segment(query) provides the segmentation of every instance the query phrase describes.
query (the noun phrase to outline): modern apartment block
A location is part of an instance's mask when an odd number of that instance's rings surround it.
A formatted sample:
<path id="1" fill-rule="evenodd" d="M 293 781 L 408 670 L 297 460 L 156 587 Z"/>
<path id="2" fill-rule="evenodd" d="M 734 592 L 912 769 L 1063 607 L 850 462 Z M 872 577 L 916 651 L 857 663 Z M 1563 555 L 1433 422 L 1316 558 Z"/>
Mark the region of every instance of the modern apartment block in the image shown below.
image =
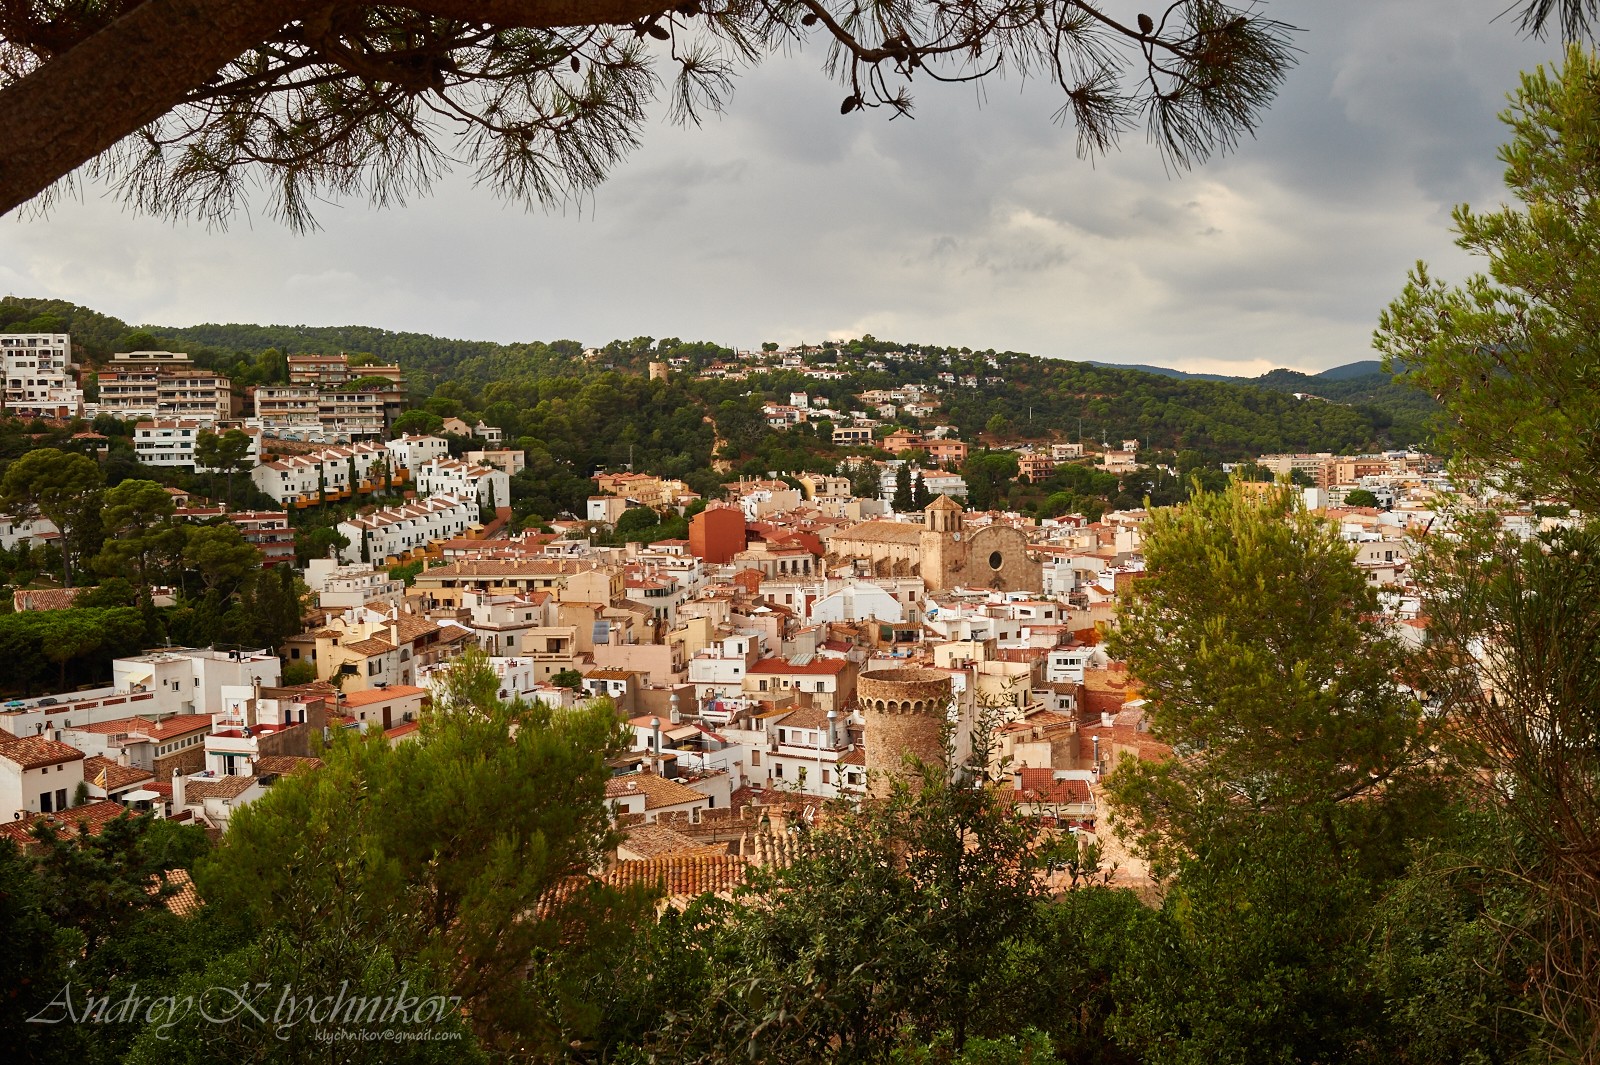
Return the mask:
<path id="1" fill-rule="evenodd" d="M 319 394 L 315 387 L 302 386 L 259 386 L 254 391 L 254 423 L 267 435 L 296 440 L 320 439 Z"/>
<path id="2" fill-rule="evenodd" d="M 287 356 L 289 385 L 316 388 L 320 390 L 341 390 L 351 381 L 364 377 L 381 377 L 403 388 L 405 381 L 401 367 L 396 364 L 380 364 L 351 367 L 345 353 L 335 355 L 303 354 Z"/>
<path id="3" fill-rule="evenodd" d="M 358 391 L 323 391 L 309 385 L 259 386 L 254 393 L 254 423 L 266 434 L 287 439 L 329 443 L 344 443 L 366 439 L 381 439 L 389 423 L 391 406 L 398 410 L 403 396 L 391 398 L 391 390 Z"/>
<path id="4" fill-rule="evenodd" d="M 83 394 L 77 383 L 70 334 L 27 334 L 0 334 L 0 368 L 3 372 L 4 389 L 0 396 L 0 408 L 11 415 L 68 418 L 80 416 L 83 410 Z"/>
<path id="5" fill-rule="evenodd" d="M 210 423 L 230 420 L 236 416 L 231 379 L 223 374 L 207 370 L 169 371 L 160 377 L 157 384 L 157 416 L 162 417 L 188 418 Z"/>
<path id="6" fill-rule="evenodd" d="M 350 380 L 351 374 L 347 355 L 294 354 L 287 356 L 289 385 L 319 389 L 340 387 Z"/>
<path id="7" fill-rule="evenodd" d="M 144 464 L 155 466 L 192 468 L 204 473 L 206 468 L 196 465 L 195 449 L 200 433 L 215 430 L 215 423 L 196 419 L 153 419 L 136 423 L 134 435 L 134 449 L 137 459 Z M 260 461 L 260 431 L 253 428 L 242 429 L 250 441 L 250 447 L 244 460 L 252 467 Z"/>
<path id="8" fill-rule="evenodd" d="M 126 420 L 145 418 L 195 420 L 209 425 L 236 417 L 231 380 L 227 375 L 194 367 L 186 353 L 150 352 L 116 353 L 109 364 L 99 372 L 99 398 L 93 410 Z"/>

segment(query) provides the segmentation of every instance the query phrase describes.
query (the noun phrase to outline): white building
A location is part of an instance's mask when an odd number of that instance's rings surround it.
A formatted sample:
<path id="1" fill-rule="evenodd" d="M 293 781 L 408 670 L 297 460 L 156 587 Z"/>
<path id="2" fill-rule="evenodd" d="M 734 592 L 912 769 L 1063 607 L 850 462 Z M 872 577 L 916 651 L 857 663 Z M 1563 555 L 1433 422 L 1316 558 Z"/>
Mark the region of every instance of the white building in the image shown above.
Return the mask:
<path id="1" fill-rule="evenodd" d="M 0 336 L 0 368 L 3 372 L 3 390 L 0 394 L 0 409 L 18 415 L 69 418 L 80 416 L 83 410 L 83 394 L 77 383 L 70 334 L 5 334 Z"/>
<path id="2" fill-rule="evenodd" d="M 170 648 L 148 654 L 113 660 L 113 686 L 94 690 L 62 693 L 21 701 L 21 706 L 9 704 L 0 712 L 0 731 L 16 736 L 47 734 L 52 737 L 68 728 L 137 716 L 159 718 L 179 714 L 208 713 L 221 704 L 224 685 L 277 685 L 282 667 L 277 655 L 265 650 L 220 651 L 209 648 Z"/>
<path id="3" fill-rule="evenodd" d="M 46 518 L 38 517 L 23 522 L 7 514 L 0 513 L 0 549 L 12 550 L 20 543 L 26 543 L 33 547 L 38 547 L 59 538 L 59 531 L 53 523 Z"/>
<path id="4" fill-rule="evenodd" d="M 339 565 L 333 559 L 312 559 L 307 568 L 307 584 L 318 596 L 318 606 L 326 610 L 347 610 L 372 604 L 398 608 L 404 596 L 405 583 L 390 578 L 386 570 L 370 564 Z"/>
<path id="5" fill-rule="evenodd" d="M 396 468 L 415 470 L 426 463 L 449 458 L 448 441 L 441 437 L 425 435 L 406 435 L 387 442 L 386 446 L 393 456 L 393 463 Z"/>
<path id="6" fill-rule="evenodd" d="M 494 467 L 471 464 L 461 460 L 447 458 L 424 463 L 414 470 L 416 490 L 419 498 L 425 498 L 437 494 L 471 495 L 476 497 L 481 505 L 493 509 L 511 506 L 509 478 L 505 471 Z"/>
<path id="7" fill-rule="evenodd" d="M 745 677 L 757 658 L 754 637 L 737 633 L 699 652 L 688 662 L 688 681 L 694 686 L 696 700 L 702 702 L 725 694 L 731 695 L 742 691 Z"/>
<path id="8" fill-rule="evenodd" d="M 514 476 L 527 466 L 527 457 L 524 451 L 512 449 L 469 450 L 465 455 L 466 461 L 474 465 L 495 467 L 502 470 L 509 476 Z"/>
<path id="9" fill-rule="evenodd" d="M 27 813 L 48 813 L 68 810 L 83 779 L 84 753 L 66 744 L 44 736 L 17 737 L 0 731 L 0 819 L 14 820 Z"/>
<path id="10" fill-rule="evenodd" d="M 346 446 L 334 447 L 298 455 L 292 455 L 256 466 L 250 473 L 255 486 L 283 506 L 303 499 L 316 501 L 326 495 L 338 497 L 350 492 L 369 480 L 374 466 L 381 461 L 388 466 L 391 478 L 396 471 L 392 452 L 381 443 L 363 442 Z"/>
<path id="11" fill-rule="evenodd" d="M 339 524 L 337 531 L 349 540 L 349 546 L 341 550 L 341 559 L 346 562 L 368 561 L 381 562 L 389 558 L 404 559 L 425 550 L 435 542 L 458 537 L 479 522 L 480 508 L 475 497 L 443 494 L 416 502 L 360 515 Z"/>
<path id="12" fill-rule="evenodd" d="M 211 424 L 200 420 L 183 419 L 143 421 L 136 424 L 133 444 L 136 456 L 140 462 L 152 466 L 192 468 L 204 473 L 206 468 L 196 465 L 195 448 L 201 432 L 214 431 Z M 260 431 L 253 428 L 242 429 L 249 441 L 249 448 L 244 459 L 253 466 L 260 461 Z"/>

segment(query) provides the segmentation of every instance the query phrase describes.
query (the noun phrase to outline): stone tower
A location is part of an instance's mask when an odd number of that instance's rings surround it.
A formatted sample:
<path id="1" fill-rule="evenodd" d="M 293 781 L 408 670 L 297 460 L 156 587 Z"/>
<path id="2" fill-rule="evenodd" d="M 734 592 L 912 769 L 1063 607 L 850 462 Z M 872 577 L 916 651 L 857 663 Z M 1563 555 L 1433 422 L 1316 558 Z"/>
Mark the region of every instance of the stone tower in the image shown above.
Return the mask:
<path id="1" fill-rule="evenodd" d="M 952 704 L 952 683 L 948 673 L 925 668 L 888 668 L 862 673 L 858 679 L 857 704 L 865 719 L 864 739 L 869 795 L 880 798 L 886 795 L 894 776 L 904 772 L 904 755 L 910 753 L 930 763 L 942 759 L 941 730 Z"/>
<path id="2" fill-rule="evenodd" d="M 966 550 L 962 506 L 942 493 L 924 509 L 924 527 L 920 535 L 921 574 L 929 590 L 941 590 L 956 583 L 965 570 Z"/>

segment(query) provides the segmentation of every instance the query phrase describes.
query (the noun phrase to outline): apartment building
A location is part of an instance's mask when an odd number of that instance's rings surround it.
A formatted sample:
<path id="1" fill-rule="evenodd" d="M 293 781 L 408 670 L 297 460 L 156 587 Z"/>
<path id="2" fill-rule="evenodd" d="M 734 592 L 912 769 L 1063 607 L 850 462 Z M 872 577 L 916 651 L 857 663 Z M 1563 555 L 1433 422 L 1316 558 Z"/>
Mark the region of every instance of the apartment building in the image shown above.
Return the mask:
<path id="1" fill-rule="evenodd" d="M 296 559 L 294 531 L 289 524 L 287 512 L 271 511 L 245 511 L 224 514 L 225 518 L 240 529 L 243 539 L 254 546 L 262 553 L 263 567 L 270 568 L 281 563 L 294 564 Z"/>
<path id="2" fill-rule="evenodd" d="M 254 418 L 257 425 L 267 434 L 292 439 L 310 439 L 321 431 L 317 389 L 305 386 L 259 386 L 254 391 Z"/>
<path id="3" fill-rule="evenodd" d="M 481 505 L 493 509 L 511 506 L 510 478 L 502 469 L 486 466 L 476 465 L 457 459 L 441 459 L 422 464 L 414 470 L 416 489 L 419 499 L 439 494 L 469 495 L 475 497 Z"/>
<path id="4" fill-rule="evenodd" d="M 159 376 L 157 382 L 157 417 L 189 418 L 208 423 L 228 420 L 236 416 L 231 379 L 227 376 L 213 371 L 212 370 L 165 371 Z"/>
<path id="5" fill-rule="evenodd" d="M 464 455 L 467 462 L 481 466 L 488 466 L 503 470 L 508 476 L 513 477 L 527 467 L 527 460 L 525 451 L 510 449 L 488 449 L 469 451 Z"/>
<path id="6" fill-rule="evenodd" d="M 353 380 L 364 377 L 380 377 L 404 388 L 405 380 L 401 367 L 396 364 L 376 364 L 350 367 L 347 354 L 342 353 L 334 355 L 308 354 L 291 355 L 287 357 L 289 384 L 337 391 Z"/>
<path id="7" fill-rule="evenodd" d="M 425 435 L 405 435 L 387 442 L 386 446 L 394 457 L 392 465 L 409 470 L 416 470 L 426 463 L 449 458 L 449 442 L 442 437 Z"/>
<path id="8" fill-rule="evenodd" d="M 184 467 L 206 472 L 205 468 L 197 465 L 195 449 L 200 433 L 214 431 L 215 423 L 189 419 L 158 419 L 136 423 L 133 442 L 135 454 L 139 461 L 148 465 L 170 467 Z M 261 431 L 251 428 L 242 429 L 251 443 L 244 459 L 251 464 L 259 463 Z"/>
<path id="9" fill-rule="evenodd" d="M 386 391 L 325 391 L 318 395 L 318 420 L 323 440 L 340 442 L 382 438 L 387 424 L 385 419 Z"/>
<path id="10" fill-rule="evenodd" d="M 340 560 L 347 563 L 362 561 L 380 562 L 390 558 L 403 560 L 425 552 L 439 542 L 460 536 L 479 523 L 480 508 L 476 497 L 441 494 L 417 502 L 379 510 L 341 522 L 337 527 L 338 532 L 349 540 L 349 545 L 340 551 Z"/>
<path id="11" fill-rule="evenodd" d="M 296 354 L 287 356 L 288 378 L 290 386 L 308 387 L 315 390 L 327 388 L 334 389 L 344 385 L 352 378 L 347 355 L 341 353 L 336 355 Z"/>
<path id="12" fill-rule="evenodd" d="M 234 402 L 231 379 L 223 374 L 195 367 L 187 354 L 162 351 L 142 351 L 114 354 L 110 363 L 98 373 L 99 396 L 94 411 L 127 420 L 142 418 L 179 418 L 211 423 L 231 419 L 239 413 Z"/>
<path id="13" fill-rule="evenodd" d="M 303 385 L 257 387 L 254 394 L 254 423 L 268 434 L 288 439 L 335 443 L 380 438 L 384 435 L 391 398 L 389 391 L 327 392 Z"/>
<path id="14" fill-rule="evenodd" d="M 0 409 L 15 415 L 68 418 L 80 416 L 83 410 L 83 394 L 77 383 L 70 334 L 7 334 L 0 337 L 0 368 L 3 372 L 4 389 L 0 396 Z"/>
<path id="15" fill-rule="evenodd" d="M 401 468 L 396 466 L 392 451 L 381 443 L 363 442 L 347 446 L 328 448 L 300 455 L 292 455 L 256 466 L 251 473 L 252 483 L 283 506 L 316 504 L 328 498 L 339 499 L 357 491 L 369 491 L 373 486 L 374 466 L 381 462 L 387 466 L 391 482 Z"/>

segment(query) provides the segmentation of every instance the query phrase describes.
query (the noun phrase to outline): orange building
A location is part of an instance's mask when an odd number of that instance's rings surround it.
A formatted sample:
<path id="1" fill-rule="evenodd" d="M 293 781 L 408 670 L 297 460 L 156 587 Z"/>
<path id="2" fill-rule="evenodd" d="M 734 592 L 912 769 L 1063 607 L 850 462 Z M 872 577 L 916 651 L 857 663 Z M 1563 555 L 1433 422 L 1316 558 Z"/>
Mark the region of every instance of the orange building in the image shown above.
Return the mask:
<path id="1" fill-rule="evenodd" d="M 691 518 L 689 532 L 689 549 L 691 554 L 708 563 L 726 563 L 747 547 L 746 519 L 740 508 L 725 504 L 713 504 Z"/>

